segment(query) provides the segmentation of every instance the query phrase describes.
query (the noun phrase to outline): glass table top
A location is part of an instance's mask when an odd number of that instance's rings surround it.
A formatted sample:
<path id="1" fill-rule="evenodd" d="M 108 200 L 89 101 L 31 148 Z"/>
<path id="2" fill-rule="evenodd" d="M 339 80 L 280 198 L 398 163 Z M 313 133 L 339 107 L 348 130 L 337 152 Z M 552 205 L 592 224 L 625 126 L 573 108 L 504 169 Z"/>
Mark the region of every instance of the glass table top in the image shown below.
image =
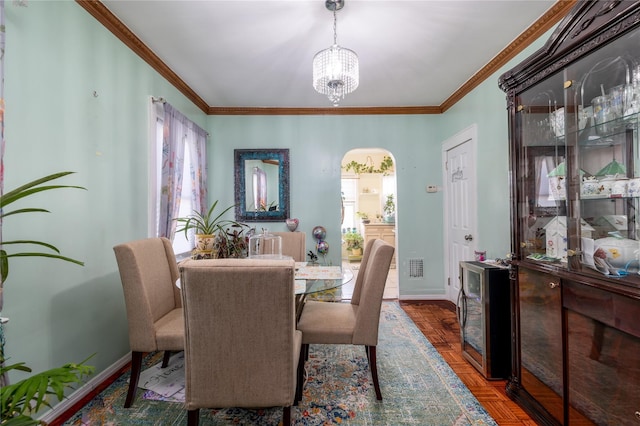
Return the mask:
<path id="1" fill-rule="evenodd" d="M 353 278 L 353 271 L 349 268 L 344 268 L 340 266 L 316 266 L 309 265 L 305 262 L 296 262 L 295 281 L 295 295 L 310 294 L 337 288 L 350 282 Z"/>

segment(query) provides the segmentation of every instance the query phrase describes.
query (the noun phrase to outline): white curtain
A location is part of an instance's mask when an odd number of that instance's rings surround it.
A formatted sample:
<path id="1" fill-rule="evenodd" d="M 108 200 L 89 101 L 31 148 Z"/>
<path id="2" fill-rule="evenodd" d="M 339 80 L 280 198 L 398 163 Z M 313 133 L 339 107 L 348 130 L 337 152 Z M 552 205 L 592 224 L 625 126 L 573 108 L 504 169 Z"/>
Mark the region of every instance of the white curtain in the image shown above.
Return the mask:
<path id="1" fill-rule="evenodd" d="M 192 192 L 191 196 L 194 210 L 201 212 L 207 209 L 207 195 L 206 182 L 207 178 L 206 159 L 206 143 L 207 133 L 168 103 L 164 103 L 164 121 L 161 163 L 160 206 L 157 235 L 173 240 L 176 227 L 175 219 L 178 215 L 182 193 L 182 181 L 184 166 L 184 160 L 185 144 L 189 144 L 191 156 L 190 175 Z"/>

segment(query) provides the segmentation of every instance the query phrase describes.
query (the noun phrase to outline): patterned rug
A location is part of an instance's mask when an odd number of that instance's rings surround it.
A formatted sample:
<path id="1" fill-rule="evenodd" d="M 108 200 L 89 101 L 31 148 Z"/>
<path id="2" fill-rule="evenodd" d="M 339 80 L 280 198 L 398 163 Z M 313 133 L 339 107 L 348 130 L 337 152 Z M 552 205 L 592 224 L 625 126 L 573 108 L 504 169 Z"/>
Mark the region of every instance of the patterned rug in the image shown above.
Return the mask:
<path id="1" fill-rule="evenodd" d="M 377 348 L 379 379 L 384 400 L 380 403 L 376 400 L 367 365 L 364 347 L 347 345 L 311 345 L 309 360 L 306 365 L 307 375 L 302 401 L 292 409 L 292 419 L 296 425 L 326 425 L 339 424 L 362 425 L 428 425 L 432 426 L 467 425 L 497 425 L 396 302 L 384 302 L 381 315 L 379 341 Z M 132 408 L 123 409 L 129 372 L 126 372 L 105 390 L 90 401 L 64 424 L 67 425 L 186 425 L 186 413 L 181 402 L 164 401 L 156 394 L 140 389 Z M 277 425 L 281 422 L 282 408 L 252 410 L 240 409 L 200 410 L 200 425 Z M 144 359 L 144 368 L 150 368 L 161 360 L 161 353 L 152 353 Z"/>

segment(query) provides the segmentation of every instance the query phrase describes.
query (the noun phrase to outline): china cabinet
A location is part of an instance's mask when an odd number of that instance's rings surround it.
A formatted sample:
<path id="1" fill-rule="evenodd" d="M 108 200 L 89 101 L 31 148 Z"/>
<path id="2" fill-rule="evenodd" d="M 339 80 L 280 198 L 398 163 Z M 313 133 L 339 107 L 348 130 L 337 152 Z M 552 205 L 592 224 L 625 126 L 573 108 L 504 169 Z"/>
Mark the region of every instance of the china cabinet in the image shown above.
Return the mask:
<path id="1" fill-rule="evenodd" d="M 389 244 L 394 247 L 396 246 L 395 242 L 396 236 L 395 224 L 377 223 L 373 223 L 369 224 L 364 224 L 364 245 L 366 246 L 369 240 L 374 239 L 381 239 Z M 395 252 L 391 263 L 393 269 L 395 266 Z"/>
<path id="2" fill-rule="evenodd" d="M 599 424 L 640 425 L 640 219 L 640 152 L 638 128 L 640 120 L 640 1 L 579 1 L 540 50 L 500 77 L 499 86 L 506 92 L 509 119 L 512 239 L 511 287 L 513 331 L 512 369 L 506 392 L 542 424 Z"/>

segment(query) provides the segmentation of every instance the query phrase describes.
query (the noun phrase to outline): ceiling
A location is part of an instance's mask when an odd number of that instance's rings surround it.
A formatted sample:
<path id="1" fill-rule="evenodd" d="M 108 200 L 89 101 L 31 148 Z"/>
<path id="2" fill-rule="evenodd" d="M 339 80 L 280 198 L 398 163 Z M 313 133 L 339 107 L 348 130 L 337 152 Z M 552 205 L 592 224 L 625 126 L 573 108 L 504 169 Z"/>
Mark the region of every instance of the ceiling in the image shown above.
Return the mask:
<path id="1" fill-rule="evenodd" d="M 207 105 L 214 108 L 332 108 L 329 100 L 312 88 L 312 59 L 315 54 L 333 43 L 333 14 L 325 8 L 324 0 L 234 0 L 102 0 L 102 4 Z M 442 0 L 346 0 L 344 8 L 337 13 L 337 44 L 357 52 L 360 63 L 360 83 L 358 89 L 341 100 L 340 107 L 398 107 L 441 106 L 534 23 L 560 19 L 551 10 L 558 9 L 555 0 Z"/>

